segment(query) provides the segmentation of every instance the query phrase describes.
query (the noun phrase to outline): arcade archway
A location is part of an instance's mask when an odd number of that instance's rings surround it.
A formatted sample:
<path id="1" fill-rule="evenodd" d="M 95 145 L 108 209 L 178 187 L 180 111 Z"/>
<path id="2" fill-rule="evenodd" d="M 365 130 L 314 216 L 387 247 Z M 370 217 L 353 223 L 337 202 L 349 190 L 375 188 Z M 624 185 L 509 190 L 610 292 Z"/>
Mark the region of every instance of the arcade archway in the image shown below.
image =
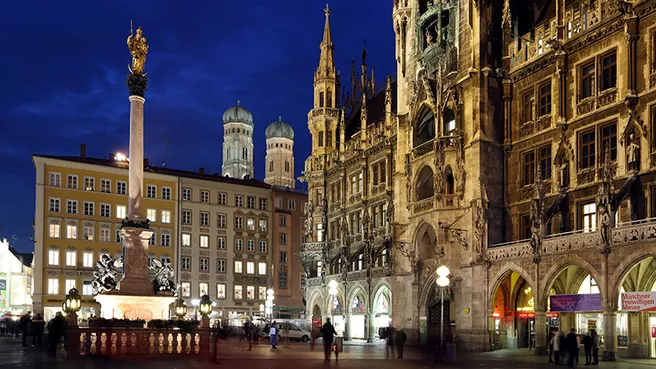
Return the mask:
<path id="1" fill-rule="evenodd" d="M 392 306 L 391 302 L 392 296 L 390 288 L 386 285 L 381 285 L 374 294 L 373 304 L 374 320 L 374 333 L 375 337 L 380 338 L 381 336 L 381 329 L 389 327 L 392 315 Z"/>

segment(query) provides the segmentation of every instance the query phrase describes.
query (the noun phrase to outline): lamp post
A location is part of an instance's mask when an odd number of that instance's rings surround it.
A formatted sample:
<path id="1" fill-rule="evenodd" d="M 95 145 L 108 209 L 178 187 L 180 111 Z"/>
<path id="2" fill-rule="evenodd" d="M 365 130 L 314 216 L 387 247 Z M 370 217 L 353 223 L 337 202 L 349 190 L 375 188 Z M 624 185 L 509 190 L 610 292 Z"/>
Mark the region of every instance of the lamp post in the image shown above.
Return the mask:
<path id="1" fill-rule="evenodd" d="M 192 299 L 191 302 L 192 306 L 194 306 L 194 319 L 197 320 L 197 311 L 200 303 L 200 299 Z"/>
<path id="2" fill-rule="evenodd" d="M 334 305 L 334 301 L 338 292 L 338 282 L 334 280 L 331 280 L 328 285 L 329 289 L 328 293 L 332 296 L 332 302 Z M 334 308 L 331 307 L 331 318 L 333 321 L 332 323 L 334 324 Z"/>
<path id="3" fill-rule="evenodd" d="M 267 290 L 267 298 L 265 304 L 266 309 L 266 313 L 272 321 L 273 318 L 273 309 L 274 307 L 275 291 L 271 288 Z"/>
<path id="4" fill-rule="evenodd" d="M 68 323 L 70 327 L 77 327 L 77 315 L 76 313 L 80 310 L 81 306 L 81 296 L 76 288 L 72 288 L 66 296 L 63 306 L 64 309 L 68 315 Z"/>
<path id="5" fill-rule="evenodd" d="M 443 358 L 444 354 L 444 293 L 445 289 L 450 283 L 449 274 L 450 276 L 450 271 L 448 267 L 443 265 L 438 268 L 436 272 L 438 276 L 436 282 L 440 289 L 441 310 L 440 319 L 440 357 Z"/>
<path id="6" fill-rule="evenodd" d="M 179 320 L 183 320 L 187 313 L 188 308 L 185 302 L 182 298 L 179 297 L 175 302 L 175 314 Z"/>
<path id="7" fill-rule="evenodd" d="M 211 313 L 212 309 L 212 302 L 207 294 L 203 295 L 200 301 L 200 311 L 202 316 L 201 323 L 201 328 L 205 329 L 209 329 L 209 314 Z"/>

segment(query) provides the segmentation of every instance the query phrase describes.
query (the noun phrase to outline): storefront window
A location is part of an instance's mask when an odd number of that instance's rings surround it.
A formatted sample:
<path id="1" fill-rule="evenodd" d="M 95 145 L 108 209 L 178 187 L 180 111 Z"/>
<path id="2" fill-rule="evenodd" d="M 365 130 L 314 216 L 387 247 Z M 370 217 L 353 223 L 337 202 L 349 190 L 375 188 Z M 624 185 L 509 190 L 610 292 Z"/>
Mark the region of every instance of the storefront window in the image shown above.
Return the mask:
<path id="1" fill-rule="evenodd" d="M 604 330 L 603 319 L 603 314 L 597 313 L 577 313 L 577 334 L 585 334 L 589 333 L 593 328 L 598 334 L 598 335 L 603 337 L 604 333 L 603 328 Z"/>
<path id="2" fill-rule="evenodd" d="M 352 308 L 352 312 L 355 313 L 364 313 L 364 305 L 360 296 L 356 296 L 353 301 Z"/>

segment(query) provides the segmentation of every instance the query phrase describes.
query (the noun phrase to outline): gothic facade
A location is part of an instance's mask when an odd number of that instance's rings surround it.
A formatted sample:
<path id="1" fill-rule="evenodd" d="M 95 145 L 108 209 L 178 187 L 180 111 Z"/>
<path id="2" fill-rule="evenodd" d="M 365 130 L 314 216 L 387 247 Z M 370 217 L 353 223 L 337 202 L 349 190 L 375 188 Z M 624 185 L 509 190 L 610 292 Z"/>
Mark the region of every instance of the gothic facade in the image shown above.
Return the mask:
<path id="1" fill-rule="evenodd" d="M 612 361 L 616 356 L 645 357 L 656 356 L 649 329 L 656 321 L 648 312 L 628 313 L 618 310 L 621 293 L 656 290 L 656 247 L 651 241 L 656 232 L 652 219 L 656 214 L 654 107 L 656 56 L 656 0 L 630 2 L 605 0 L 396 0 L 392 3 L 398 77 L 378 89 L 363 57 L 360 76 L 352 68 L 350 96 L 337 101 L 341 83 L 335 68 L 328 10 L 314 88 L 315 104 L 308 116 L 313 151 L 305 164 L 304 178 L 309 186 L 305 242 L 300 257 L 308 275 L 305 283 L 307 316 L 314 319 L 332 317 L 346 338 L 377 339 L 378 329 L 390 323 L 405 330 L 411 343 L 434 344 L 444 340 L 468 351 L 531 347 L 545 353 L 548 329 L 587 331 L 592 326 L 603 336 L 603 358 Z M 600 305 L 583 311 L 554 311 L 549 302 L 552 295 L 600 295 Z M 450 283 L 443 291 L 436 284 L 436 269 L 443 264 L 451 270 Z M 331 281 L 337 282 L 337 290 L 328 288 Z"/>

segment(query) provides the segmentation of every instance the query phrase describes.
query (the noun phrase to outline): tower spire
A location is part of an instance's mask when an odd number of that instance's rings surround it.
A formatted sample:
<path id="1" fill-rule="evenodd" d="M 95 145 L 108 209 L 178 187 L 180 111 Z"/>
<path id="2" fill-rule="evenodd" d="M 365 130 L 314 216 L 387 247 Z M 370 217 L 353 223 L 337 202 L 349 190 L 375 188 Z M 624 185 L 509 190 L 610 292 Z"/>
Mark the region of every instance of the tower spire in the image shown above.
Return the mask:
<path id="1" fill-rule="evenodd" d="M 325 22 L 323 38 L 320 47 L 321 51 L 319 67 L 317 71 L 317 75 L 330 76 L 334 77 L 335 70 L 334 59 L 334 46 L 332 40 L 331 30 L 330 25 L 330 9 L 327 3 L 324 10 L 325 14 Z"/>

